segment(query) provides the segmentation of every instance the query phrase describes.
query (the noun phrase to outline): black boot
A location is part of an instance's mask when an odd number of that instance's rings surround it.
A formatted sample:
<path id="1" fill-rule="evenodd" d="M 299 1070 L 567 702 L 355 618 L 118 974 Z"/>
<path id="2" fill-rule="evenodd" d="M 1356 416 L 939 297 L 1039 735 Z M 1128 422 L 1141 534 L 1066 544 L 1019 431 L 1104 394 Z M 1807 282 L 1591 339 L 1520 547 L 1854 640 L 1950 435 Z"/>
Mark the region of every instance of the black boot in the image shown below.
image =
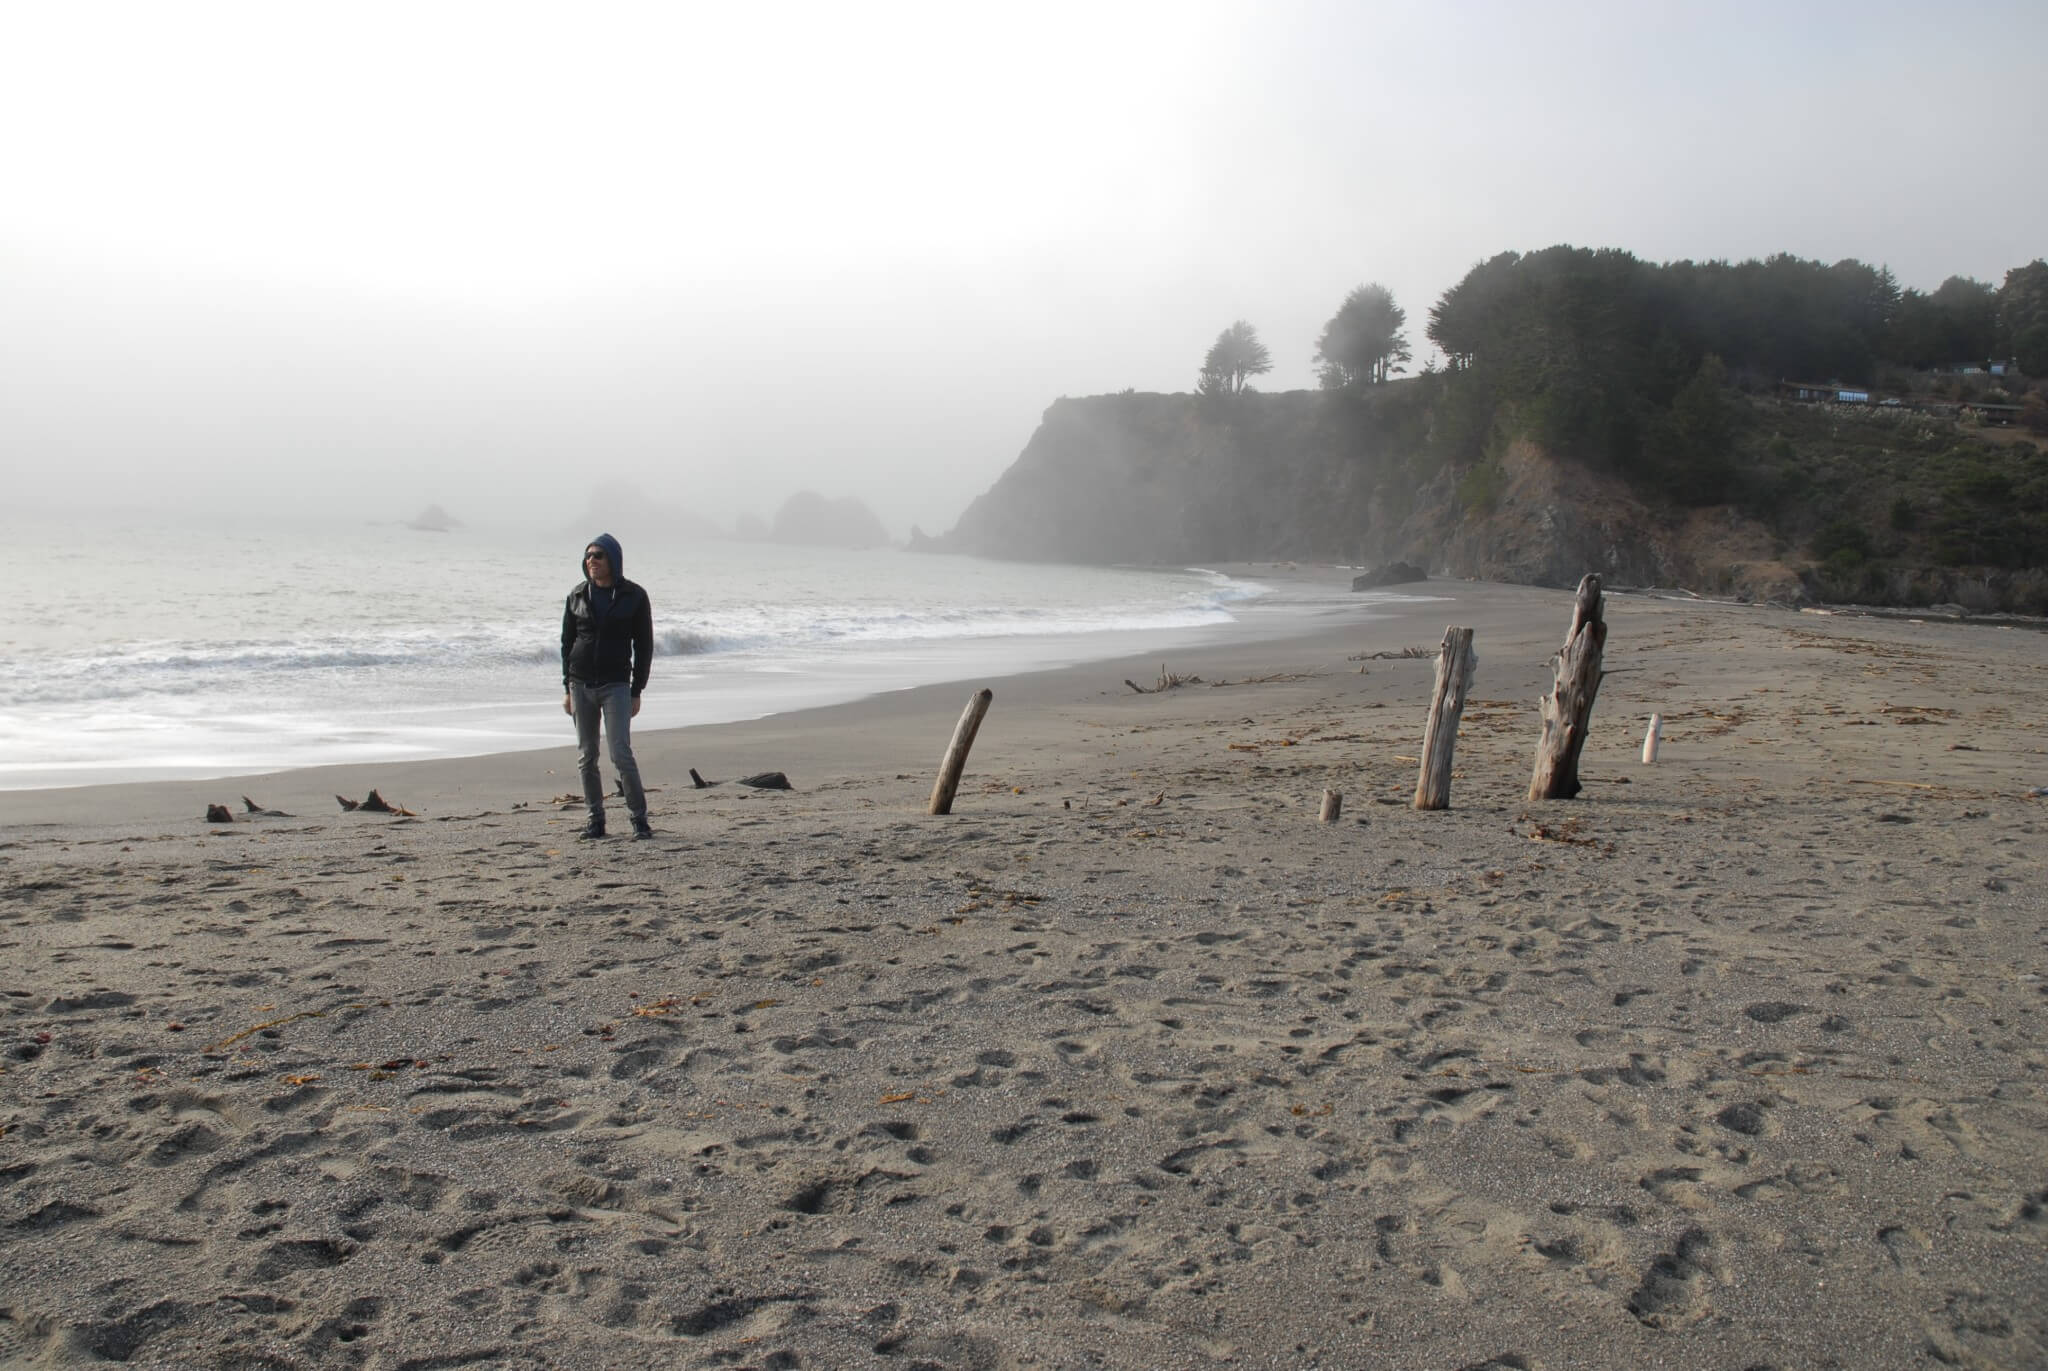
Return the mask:
<path id="1" fill-rule="evenodd" d="M 603 817 L 599 815 L 591 818 L 581 832 L 577 835 L 579 840 L 593 840 L 606 838 L 606 825 Z"/>
<path id="2" fill-rule="evenodd" d="M 654 832 L 648 819 L 644 815 L 632 818 L 633 837 L 639 841 L 654 838 Z"/>

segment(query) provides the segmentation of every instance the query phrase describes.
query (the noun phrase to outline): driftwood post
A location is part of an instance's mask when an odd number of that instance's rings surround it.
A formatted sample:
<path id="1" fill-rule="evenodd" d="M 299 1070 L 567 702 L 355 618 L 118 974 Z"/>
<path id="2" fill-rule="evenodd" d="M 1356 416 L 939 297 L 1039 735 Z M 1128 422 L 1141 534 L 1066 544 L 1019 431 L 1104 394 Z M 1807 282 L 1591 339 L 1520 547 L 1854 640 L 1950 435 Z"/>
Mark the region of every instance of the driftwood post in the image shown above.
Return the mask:
<path id="1" fill-rule="evenodd" d="M 1658 754 L 1662 723 L 1661 714 L 1652 713 L 1646 731 L 1641 757 L 1644 765 L 1655 764 Z"/>
<path id="2" fill-rule="evenodd" d="M 1323 792 L 1319 816 L 1320 822 L 1333 823 L 1340 819 L 1343 799 L 1341 792 L 1326 788 Z"/>
<path id="3" fill-rule="evenodd" d="M 970 699 L 956 727 L 931 794 L 928 809 L 929 815 L 945 815 L 949 814 L 968 755 L 983 718 L 992 702 L 993 691 L 984 687 Z"/>
<path id="4" fill-rule="evenodd" d="M 1528 800 L 1575 798 L 1582 789 L 1578 775 L 1578 763 L 1602 675 L 1602 657 L 1606 635 L 1600 577 L 1589 573 L 1582 578 L 1576 596 L 1571 626 L 1553 661 L 1554 690 L 1540 701 L 1542 725 Z"/>
<path id="5" fill-rule="evenodd" d="M 1447 627 L 1437 661 L 1435 686 L 1424 737 L 1414 807 L 1422 811 L 1448 808 L 1456 737 L 1467 693 L 1476 663 L 1471 627 Z"/>

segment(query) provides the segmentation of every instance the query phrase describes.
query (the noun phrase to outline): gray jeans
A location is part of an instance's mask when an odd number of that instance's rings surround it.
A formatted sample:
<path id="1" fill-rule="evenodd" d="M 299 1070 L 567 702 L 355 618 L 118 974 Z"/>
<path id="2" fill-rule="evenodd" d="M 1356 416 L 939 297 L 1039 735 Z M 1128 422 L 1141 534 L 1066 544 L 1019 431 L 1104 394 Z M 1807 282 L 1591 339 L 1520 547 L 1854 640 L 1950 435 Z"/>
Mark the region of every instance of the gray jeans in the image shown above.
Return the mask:
<path id="1" fill-rule="evenodd" d="M 586 804 L 593 819 L 601 822 L 604 815 L 604 792 L 598 766 L 599 721 L 609 742 L 609 754 L 625 794 L 627 809 L 635 822 L 646 819 L 647 810 L 645 795 L 631 747 L 630 732 L 632 701 L 630 687 L 624 683 L 589 685 L 572 681 L 569 690 L 578 741 L 578 767 Z"/>

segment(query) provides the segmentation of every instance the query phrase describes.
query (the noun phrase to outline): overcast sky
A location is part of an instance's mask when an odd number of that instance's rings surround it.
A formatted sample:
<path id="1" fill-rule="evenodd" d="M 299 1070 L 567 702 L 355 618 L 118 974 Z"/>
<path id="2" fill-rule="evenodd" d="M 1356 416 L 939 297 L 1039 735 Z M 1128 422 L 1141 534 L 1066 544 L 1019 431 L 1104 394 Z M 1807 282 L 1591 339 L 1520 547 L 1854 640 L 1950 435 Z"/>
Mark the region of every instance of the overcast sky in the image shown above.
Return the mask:
<path id="1" fill-rule="evenodd" d="M 727 523 L 805 488 L 866 499 L 894 533 L 944 530 L 1012 461 L 1056 396 L 1188 388 L 1216 332 L 1239 317 L 1255 324 L 1277 364 L 1262 389 L 1308 387 L 1319 329 L 1353 285 L 1383 281 L 1407 311 L 1419 365 L 1427 308 L 1479 258 L 1561 242 L 1625 248 L 1644 258 L 1859 257 L 1927 291 L 1954 273 L 1988 281 L 2048 251 L 2048 5 L 1586 4 L 886 4 L 160 3 L 0 0 L 0 462 L 16 509 L 76 499 L 406 517 L 433 500 L 472 522 L 574 516 L 588 486 L 619 480 Z"/>

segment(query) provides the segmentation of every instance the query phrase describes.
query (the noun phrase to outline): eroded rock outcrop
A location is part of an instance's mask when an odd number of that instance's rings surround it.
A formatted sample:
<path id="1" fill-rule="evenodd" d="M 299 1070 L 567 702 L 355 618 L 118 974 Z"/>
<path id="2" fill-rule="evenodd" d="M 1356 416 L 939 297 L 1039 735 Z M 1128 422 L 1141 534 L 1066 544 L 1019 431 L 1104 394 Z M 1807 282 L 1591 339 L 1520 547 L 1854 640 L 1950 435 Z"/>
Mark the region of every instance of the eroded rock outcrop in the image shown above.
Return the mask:
<path id="1" fill-rule="evenodd" d="M 889 542 L 888 534 L 879 519 L 863 501 L 851 495 L 832 500 L 813 491 L 803 491 L 789 497 L 775 515 L 770 535 L 773 541 L 801 545 L 857 548 L 884 546 Z"/>
<path id="2" fill-rule="evenodd" d="M 1190 395 L 1129 394 L 1060 400 L 1050 407 L 1015 463 L 942 536 L 920 539 L 916 548 L 1023 560 L 1150 564 L 1297 559 L 1371 566 L 1400 562 L 1432 575 L 1571 587 L 1589 570 L 1617 585 L 1676 585 L 1757 598 L 1799 598 L 1798 577 L 1776 557 L 1771 534 L 1733 510 L 1667 511 L 1653 509 L 1616 476 L 1553 458 L 1529 442 L 1514 442 L 1497 460 L 1490 489 L 1477 499 L 1452 470 L 1422 470 L 1398 444 L 1362 444 L 1344 409 L 1317 392 L 1296 392 L 1216 401 Z"/>

